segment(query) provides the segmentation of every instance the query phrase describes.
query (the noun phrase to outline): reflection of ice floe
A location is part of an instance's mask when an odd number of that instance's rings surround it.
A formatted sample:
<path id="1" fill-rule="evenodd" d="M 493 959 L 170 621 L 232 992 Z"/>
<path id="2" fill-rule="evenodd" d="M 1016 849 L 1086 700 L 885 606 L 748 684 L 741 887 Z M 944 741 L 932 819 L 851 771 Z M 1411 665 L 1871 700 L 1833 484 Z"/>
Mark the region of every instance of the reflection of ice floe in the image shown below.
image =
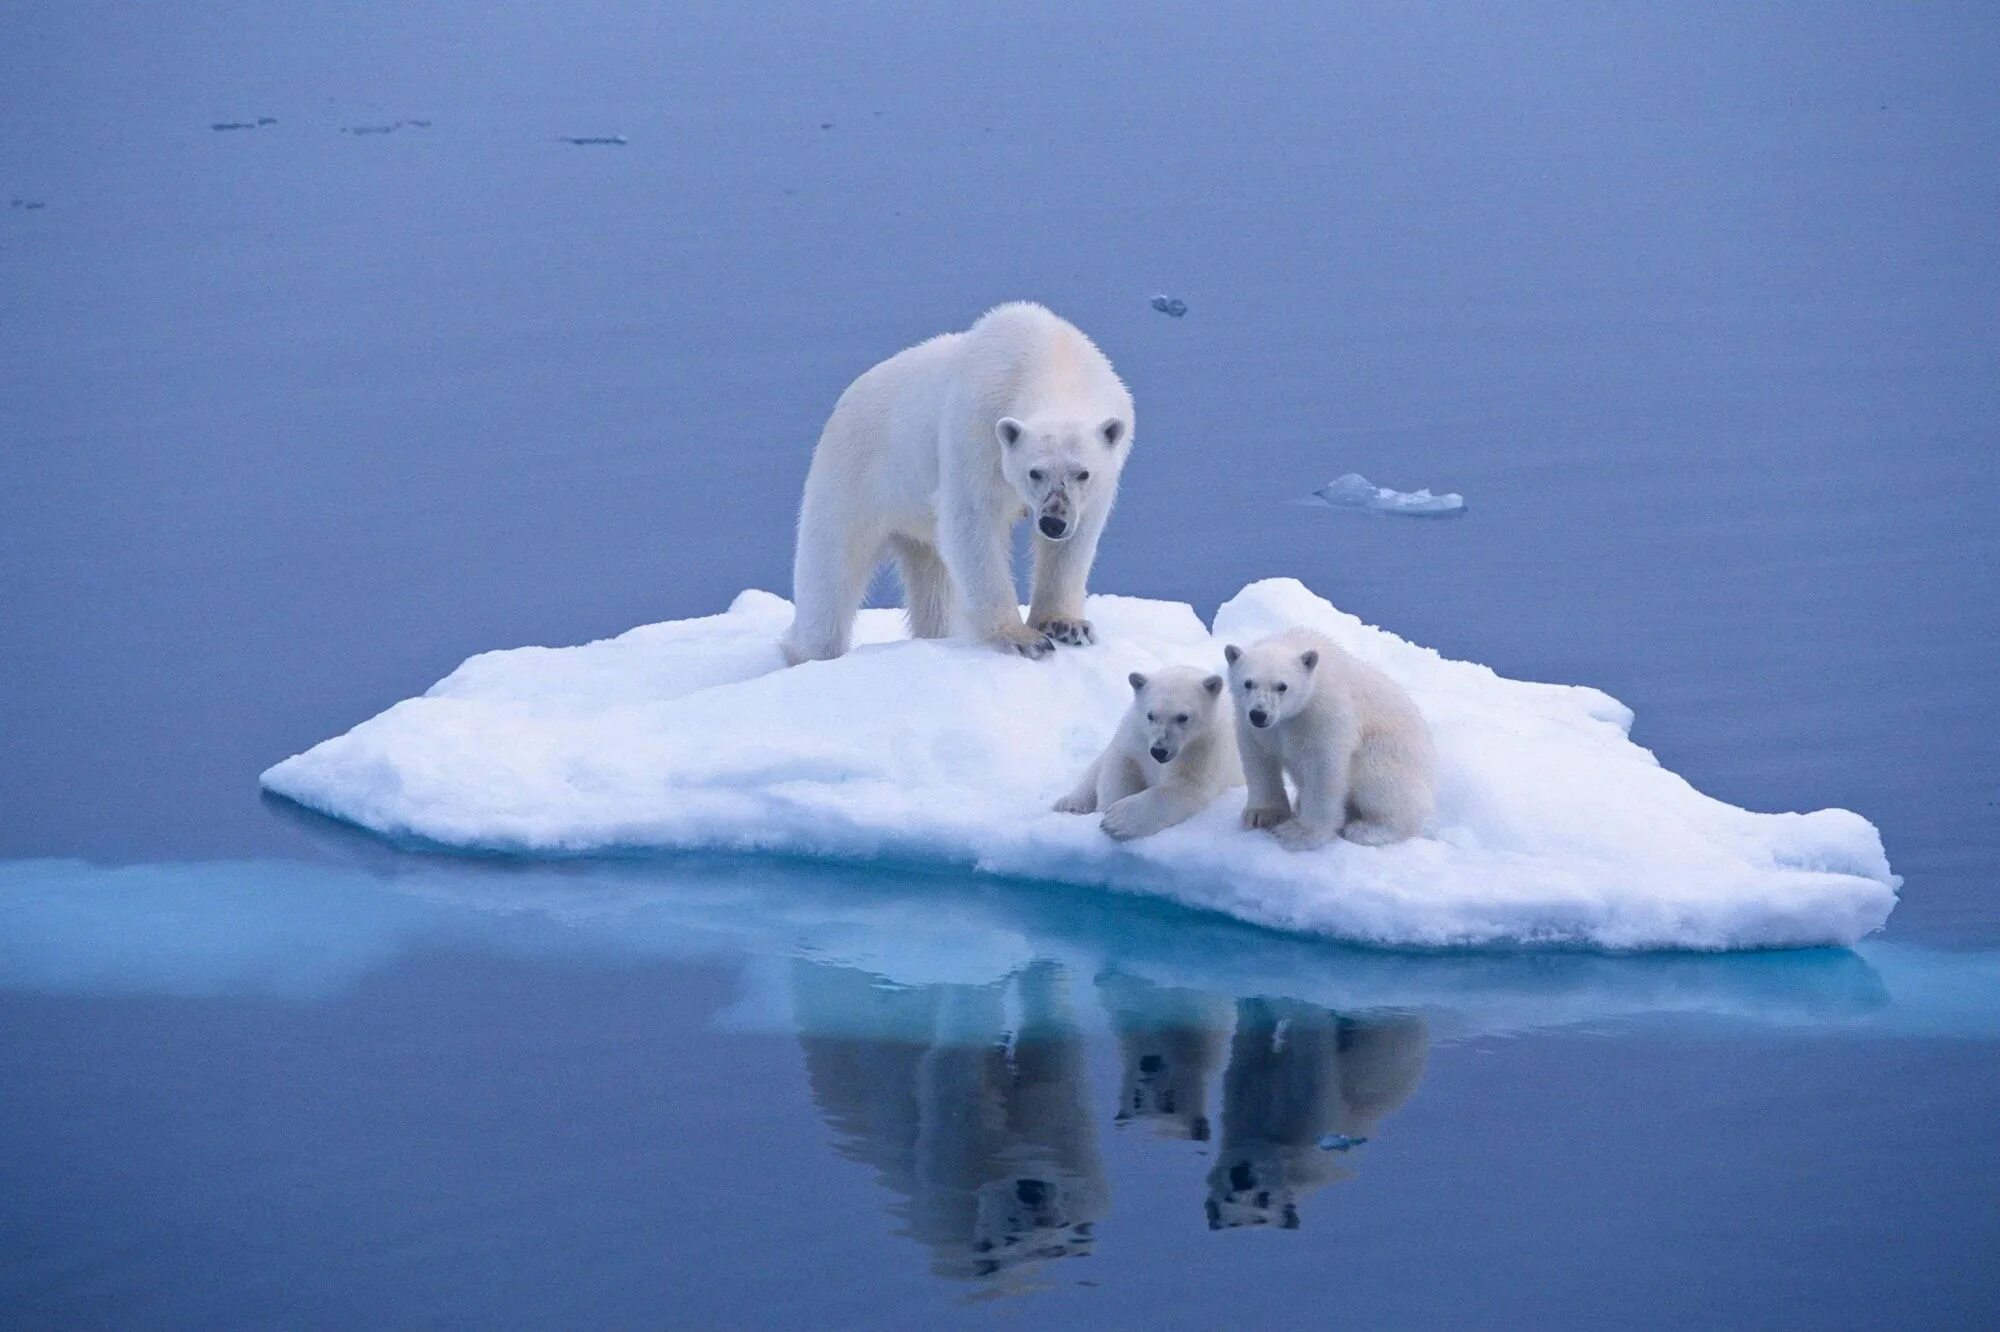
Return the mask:
<path id="1" fill-rule="evenodd" d="M 1200 1035 L 1147 1036 L 1146 1027 L 1201 1027 L 1200 1011 L 1244 997 L 1290 998 L 1346 1014 L 1391 1011 L 1423 1014 L 1438 1039 L 1655 1016 L 1694 1015 L 1824 1029 L 2000 1035 L 2000 958 L 1875 942 L 1859 949 L 1618 957 L 1581 952 L 1414 954 L 1360 950 L 1281 935 L 1170 907 L 950 876 L 874 874 L 755 861 L 530 865 L 385 856 L 392 873 L 274 861 L 98 867 L 70 861 L 0 862 L 0 986 L 62 992 L 273 995 L 303 998 L 339 992 L 414 949 L 438 946 L 567 962 L 657 957 L 802 958 L 863 971 L 890 985 L 995 984 L 1046 958 L 1090 978 L 1138 1057 Z M 875 1015 L 824 1009 L 809 1015 L 817 1029 L 866 1028 Z M 789 1001 L 735 1010 L 780 1025 L 804 1019 Z M 1165 1112 L 1157 1079 L 1142 1111 Z"/>
<path id="2" fill-rule="evenodd" d="M 790 607 L 772 595 L 745 592 L 725 615 L 648 626 L 586 647 L 491 652 L 473 658 L 431 689 L 264 773 L 271 792 L 386 835 L 457 848 L 554 855 L 623 850 L 727 850 L 978 869 L 991 874 L 1156 895 L 1281 929 L 1395 946 L 1522 945 L 1716 949 L 1851 943 L 1881 925 L 1894 904 L 1894 882 L 1874 827 L 1849 811 L 1758 815 L 1704 796 L 1629 739 L 1630 711 L 1597 690 L 1508 680 L 1475 663 L 1452 661 L 1343 614 L 1290 579 L 1250 586 L 1218 612 L 1212 633 L 1185 605 L 1105 596 L 1090 599 L 1101 644 L 1030 663 L 964 644 L 903 641 L 900 612 L 863 612 L 860 649 L 841 659 L 782 670 L 776 642 Z M 1104 743 L 1129 701 L 1128 673 L 1175 661 L 1220 667 L 1222 646 L 1301 624 L 1319 629 L 1402 683 L 1425 711 L 1440 751 L 1439 808 L 1429 836 L 1386 849 L 1340 844 L 1298 855 L 1238 826 L 1241 796 L 1226 797 L 1184 824 L 1138 843 L 1115 845 L 1089 821 L 1048 812 L 1051 802 Z"/>

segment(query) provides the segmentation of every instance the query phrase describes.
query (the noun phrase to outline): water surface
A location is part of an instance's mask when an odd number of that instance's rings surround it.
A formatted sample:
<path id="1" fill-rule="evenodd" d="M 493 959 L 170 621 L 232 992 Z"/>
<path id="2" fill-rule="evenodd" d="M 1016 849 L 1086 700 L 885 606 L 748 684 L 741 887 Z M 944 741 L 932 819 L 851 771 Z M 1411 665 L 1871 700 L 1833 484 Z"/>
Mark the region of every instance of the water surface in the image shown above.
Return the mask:
<path id="1" fill-rule="evenodd" d="M 1981 1326 L 1995 1321 L 1994 885 L 2000 858 L 1996 473 L 2000 22 L 1984 7 L 1268 9 L 1252 17 L 1092 3 L 980 12 L 355 6 L 332 13 L 25 3 L 0 20 L 0 197 L 0 219 L 0 1068 L 0 1321 L 19 1326 L 934 1326 L 943 1319 L 1112 1328 L 1352 1321 L 1389 1325 Z M 1417 957 L 1332 950 L 1122 899 L 764 863 L 532 867 L 400 857 L 261 802 L 254 774 L 497 646 L 581 641 L 787 584 L 792 512 L 812 438 L 840 387 L 880 356 L 1017 296 L 1046 301 L 1101 341 L 1138 397 L 1138 444 L 1095 585 L 1212 609 L 1251 578 L 1291 573 L 1372 622 L 1512 675 L 1597 684 L 1637 709 L 1636 737 L 1707 792 L 1756 809 L 1856 808 L 1878 824 L 1906 887 L 1885 939 L 1849 954 L 1730 958 Z M 1464 520 L 1421 525 L 1288 504 L 1343 472 L 1467 496 Z"/>

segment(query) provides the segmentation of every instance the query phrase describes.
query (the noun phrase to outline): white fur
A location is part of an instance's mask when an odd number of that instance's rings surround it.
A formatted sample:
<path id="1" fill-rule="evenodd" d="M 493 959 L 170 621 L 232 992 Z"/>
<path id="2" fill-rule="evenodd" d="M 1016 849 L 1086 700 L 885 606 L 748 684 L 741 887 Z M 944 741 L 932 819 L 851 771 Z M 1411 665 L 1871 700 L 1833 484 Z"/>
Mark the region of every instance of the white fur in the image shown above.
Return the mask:
<path id="1" fill-rule="evenodd" d="M 1247 828 L 1269 828 L 1285 846 L 1296 851 L 1324 845 L 1338 835 L 1364 845 L 1383 846 L 1418 834 L 1432 811 L 1436 782 L 1436 756 L 1430 731 L 1412 700 L 1393 680 L 1312 630 L 1294 629 L 1265 639 L 1248 648 L 1226 647 L 1237 736 L 1249 797 L 1242 819 Z M 1295 805 L 1287 795 L 1285 776 L 1289 775 L 1297 793 Z"/>
<path id="2" fill-rule="evenodd" d="M 1095 635 L 1083 612 L 1087 577 L 1130 449 L 1135 418 L 1131 397 L 1102 353 L 1081 332 L 1038 304 L 1014 303 L 991 310 L 967 331 L 942 335 L 904 351 L 864 373 L 840 397 L 816 447 L 803 494 L 794 567 L 795 618 L 782 643 L 790 662 L 838 657 L 849 650 L 853 620 L 878 565 L 891 554 L 900 566 L 912 636 L 936 638 L 959 630 L 1007 650 L 1039 659 L 1060 643 L 1087 644 Z M 1011 528 L 1031 512 L 1035 517 L 1033 587 L 1027 624 L 1022 623 L 1012 565 Z M 1041 521 L 1064 524 L 1063 539 L 1051 540 L 1038 529 Z"/>
<path id="3" fill-rule="evenodd" d="M 1103 810 L 1102 829 L 1120 841 L 1151 835 L 1192 817 L 1228 788 L 1244 781 L 1232 734 L 1232 710 L 1222 698 L 1223 678 L 1192 667 L 1166 667 L 1148 676 L 1133 672 L 1130 679 L 1136 695 L 1104 752 L 1086 768 L 1072 792 L 1056 803 L 1055 811 L 1082 814 Z"/>

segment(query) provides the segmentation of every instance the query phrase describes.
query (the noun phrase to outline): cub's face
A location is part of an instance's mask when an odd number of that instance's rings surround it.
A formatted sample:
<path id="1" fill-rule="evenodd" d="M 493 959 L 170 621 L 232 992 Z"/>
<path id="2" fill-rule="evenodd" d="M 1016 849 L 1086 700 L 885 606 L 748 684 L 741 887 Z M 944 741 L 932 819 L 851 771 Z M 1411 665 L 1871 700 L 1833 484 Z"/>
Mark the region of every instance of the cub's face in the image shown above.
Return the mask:
<path id="1" fill-rule="evenodd" d="M 990 1276 L 1029 1261 L 1091 1254 L 1094 1248 L 1094 1227 L 1091 1221 L 1075 1219 L 1085 1214 L 1063 1179 L 1021 1175 L 990 1182 L 978 1190 L 971 1248 L 974 1256 L 972 1271 L 975 1276 Z"/>
<path id="2" fill-rule="evenodd" d="M 1133 707 L 1140 715 L 1140 729 L 1151 761 L 1163 765 L 1172 762 L 1191 742 L 1214 726 L 1219 699 L 1224 686 L 1223 678 L 1188 667 L 1168 667 L 1149 675 L 1134 673 L 1128 678 L 1135 692 Z"/>
<path id="3" fill-rule="evenodd" d="M 1275 1226 L 1285 1229 L 1297 1229 L 1301 1223 L 1295 1192 L 1275 1164 L 1245 1155 L 1223 1161 L 1211 1173 L 1205 1211 L 1210 1230 L 1257 1226 Z"/>
<path id="4" fill-rule="evenodd" d="M 1241 722 L 1254 730 L 1264 730 L 1304 710 L 1312 697 L 1319 654 L 1311 649 L 1301 653 L 1267 641 L 1246 649 L 1231 645 L 1225 648 L 1231 694 Z"/>
<path id="5" fill-rule="evenodd" d="M 1028 508 L 1040 536 L 1052 541 L 1065 540 L 1075 532 L 1085 513 L 1098 504 L 1098 497 L 1111 495 L 1128 450 L 1129 423 L 1114 417 L 1091 426 L 1071 421 L 1027 422 L 1005 417 L 996 422 L 1003 476 Z"/>

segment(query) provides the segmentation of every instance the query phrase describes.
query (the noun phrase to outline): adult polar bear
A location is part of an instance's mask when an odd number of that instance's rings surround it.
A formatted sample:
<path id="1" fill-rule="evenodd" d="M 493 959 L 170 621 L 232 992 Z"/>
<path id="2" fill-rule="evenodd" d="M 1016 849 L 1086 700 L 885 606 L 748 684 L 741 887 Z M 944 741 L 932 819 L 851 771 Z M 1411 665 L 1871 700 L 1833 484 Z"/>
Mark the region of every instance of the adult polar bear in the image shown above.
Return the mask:
<path id="1" fill-rule="evenodd" d="M 1103 354 L 1082 332 L 1040 305 L 1022 302 L 995 307 L 964 332 L 945 334 L 906 350 L 860 375 L 839 398 L 814 451 L 801 506 L 794 570 L 795 617 L 781 644 L 790 663 L 832 658 L 848 651 L 854 618 L 884 554 L 893 554 L 901 570 L 911 636 L 938 639 L 960 629 L 1006 651 L 1041 659 L 1059 642 L 1080 646 L 1094 640 L 1083 610 L 1087 578 L 1131 443 L 1135 415 L 1130 395 Z M 1027 514 L 1035 514 L 1033 586 L 1027 623 L 1021 619 L 1012 567 L 1011 529 Z"/>

